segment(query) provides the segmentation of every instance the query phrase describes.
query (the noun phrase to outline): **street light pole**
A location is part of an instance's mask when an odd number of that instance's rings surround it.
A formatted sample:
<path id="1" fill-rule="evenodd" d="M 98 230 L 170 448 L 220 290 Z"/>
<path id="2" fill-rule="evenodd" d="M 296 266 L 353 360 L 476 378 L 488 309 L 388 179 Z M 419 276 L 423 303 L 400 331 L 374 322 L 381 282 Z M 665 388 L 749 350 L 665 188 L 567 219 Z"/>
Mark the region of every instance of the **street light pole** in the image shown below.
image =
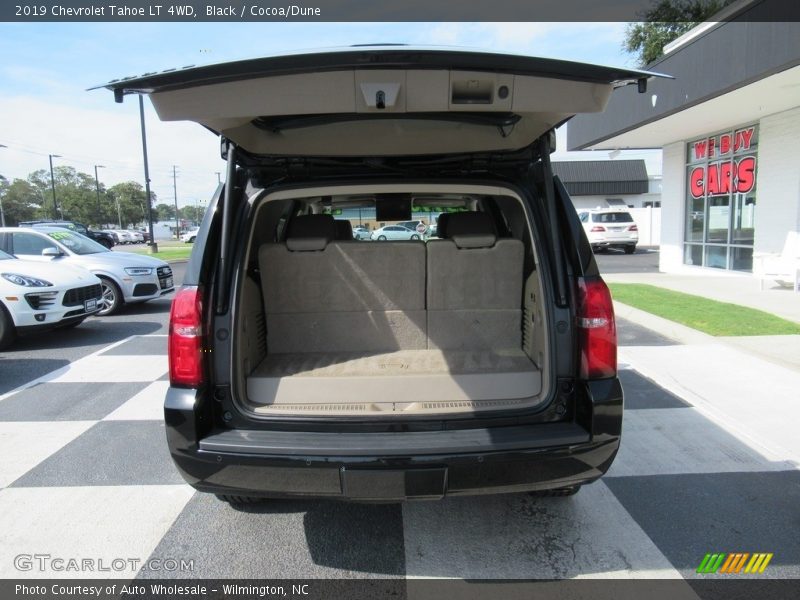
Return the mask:
<path id="1" fill-rule="evenodd" d="M 150 240 L 149 245 L 150 252 L 154 253 L 158 251 L 158 247 L 154 237 L 152 214 L 152 201 L 150 187 L 150 182 L 147 155 L 146 135 L 144 113 L 143 96 L 139 93 L 139 104 L 142 144 L 143 150 L 144 169 L 149 229 Z"/>
<path id="2" fill-rule="evenodd" d="M 6 225 L 3 207 L 2 202 L 2 196 L 0 196 L 0 226 L 5 227 Z M 0 144 L 0 148 L 8 148 L 4 144 Z M 3 179 L 4 181 L 8 181 L 5 177 L 1 176 L 0 175 L 0 179 Z"/>
<path id="3" fill-rule="evenodd" d="M 49 161 L 51 180 L 51 184 L 52 194 L 54 209 L 54 219 L 58 219 L 59 208 L 57 203 L 55 187 L 53 167 L 53 158 L 59 158 L 62 156 L 55 154 L 48 154 Z M 63 212 L 62 215 L 63 218 Z"/>
<path id="4" fill-rule="evenodd" d="M 0 226 L 4 227 L 6 226 L 4 212 L 2 202 L 2 195 L 0 195 Z M 4 181 L 8 181 L 4 176 L 0 175 L 0 180 Z"/>
<path id="5" fill-rule="evenodd" d="M 97 206 L 97 225 L 100 226 L 101 224 L 100 220 L 101 216 L 100 197 L 99 183 L 98 172 L 98 168 L 105 168 L 105 165 L 94 165 L 96 184 Z"/>
<path id="6" fill-rule="evenodd" d="M 180 236 L 179 213 L 177 196 L 176 177 L 177 177 L 176 170 L 177 169 L 176 165 L 173 165 L 173 181 L 174 197 L 175 211 L 176 233 L 176 239 L 179 240 Z"/>

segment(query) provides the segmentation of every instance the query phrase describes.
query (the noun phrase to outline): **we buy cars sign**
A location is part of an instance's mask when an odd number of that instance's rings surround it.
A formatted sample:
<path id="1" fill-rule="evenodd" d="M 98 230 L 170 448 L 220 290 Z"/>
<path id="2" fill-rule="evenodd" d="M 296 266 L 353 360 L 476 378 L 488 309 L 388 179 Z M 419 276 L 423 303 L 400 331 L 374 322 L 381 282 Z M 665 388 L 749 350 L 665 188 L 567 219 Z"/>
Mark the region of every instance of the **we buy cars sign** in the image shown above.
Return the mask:
<path id="1" fill-rule="evenodd" d="M 712 196 L 725 195 L 731 193 L 748 193 L 754 188 L 756 173 L 756 157 L 752 155 L 736 158 L 732 155 L 749 151 L 754 143 L 755 127 L 744 129 L 700 140 L 690 143 L 691 161 L 706 160 L 706 164 L 693 167 L 690 173 L 690 192 L 694 198 L 700 198 L 705 195 Z M 723 158 L 727 155 L 730 159 L 710 162 L 715 157 Z"/>

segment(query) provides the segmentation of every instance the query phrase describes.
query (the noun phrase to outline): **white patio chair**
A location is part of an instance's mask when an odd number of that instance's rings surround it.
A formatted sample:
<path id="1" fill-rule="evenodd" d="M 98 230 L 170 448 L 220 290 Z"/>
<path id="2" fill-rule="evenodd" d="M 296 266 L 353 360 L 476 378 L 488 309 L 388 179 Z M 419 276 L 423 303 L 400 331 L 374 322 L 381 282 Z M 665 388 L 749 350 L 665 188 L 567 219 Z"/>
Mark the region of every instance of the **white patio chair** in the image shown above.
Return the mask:
<path id="1" fill-rule="evenodd" d="M 768 254 L 754 255 L 753 268 L 754 275 L 760 278 L 760 289 L 763 290 L 764 280 L 774 280 L 780 285 L 786 287 L 792 286 L 796 292 L 800 292 L 800 233 L 793 231 L 788 231 L 783 249 L 780 254 Z"/>

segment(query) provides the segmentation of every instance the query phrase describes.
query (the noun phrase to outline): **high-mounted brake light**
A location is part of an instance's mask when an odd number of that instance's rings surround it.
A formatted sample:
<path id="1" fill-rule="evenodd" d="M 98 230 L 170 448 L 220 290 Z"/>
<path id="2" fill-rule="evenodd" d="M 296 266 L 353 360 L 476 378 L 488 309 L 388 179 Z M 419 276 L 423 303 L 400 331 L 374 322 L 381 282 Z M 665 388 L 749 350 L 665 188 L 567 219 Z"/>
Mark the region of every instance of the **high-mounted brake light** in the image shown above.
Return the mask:
<path id="1" fill-rule="evenodd" d="M 628 228 L 629 231 L 638 231 L 638 227 L 635 223 Z"/>
<path id="2" fill-rule="evenodd" d="M 590 231 L 593 232 L 601 232 L 606 231 L 605 227 L 601 226 L 593 226 Z"/>
<path id="3" fill-rule="evenodd" d="M 580 341 L 580 378 L 585 379 L 601 379 L 613 377 L 617 372 L 617 340 L 613 307 L 610 291 L 601 277 L 578 278 L 578 326 Z"/>
<path id="4" fill-rule="evenodd" d="M 203 340 L 202 329 L 202 292 L 197 286 L 186 286 L 178 290 L 172 303 L 170 314 L 168 347 L 170 384 L 187 387 L 198 387 L 204 380 L 202 353 Z"/>

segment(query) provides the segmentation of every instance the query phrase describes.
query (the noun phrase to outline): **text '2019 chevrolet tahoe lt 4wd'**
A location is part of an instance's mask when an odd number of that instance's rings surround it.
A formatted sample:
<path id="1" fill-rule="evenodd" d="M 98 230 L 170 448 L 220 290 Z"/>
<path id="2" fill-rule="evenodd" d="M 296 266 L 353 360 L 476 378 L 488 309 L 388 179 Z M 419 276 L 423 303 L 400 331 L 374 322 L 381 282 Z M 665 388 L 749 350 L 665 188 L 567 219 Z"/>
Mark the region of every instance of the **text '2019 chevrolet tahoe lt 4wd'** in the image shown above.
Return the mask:
<path id="1" fill-rule="evenodd" d="M 169 320 L 170 387 L 164 404 L 168 443 L 175 464 L 192 487 L 230 499 L 306 496 L 382 501 L 496 492 L 541 491 L 569 494 L 600 477 L 610 466 L 620 443 L 623 398 L 616 367 L 616 333 L 611 299 L 569 197 L 549 166 L 557 126 L 577 113 L 602 111 L 614 87 L 633 82 L 642 88 L 652 73 L 520 56 L 400 47 L 361 48 L 275 57 L 140 76 L 107 84 L 120 102 L 127 93 L 148 93 L 161 120 L 192 120 L 219 134 L 227 181 L 211 201 Z M 366 218 L 376 227 L 417 220 L 437 225 L 437 237 L 408 241 L 354 241 L 351 228 Z"/>

